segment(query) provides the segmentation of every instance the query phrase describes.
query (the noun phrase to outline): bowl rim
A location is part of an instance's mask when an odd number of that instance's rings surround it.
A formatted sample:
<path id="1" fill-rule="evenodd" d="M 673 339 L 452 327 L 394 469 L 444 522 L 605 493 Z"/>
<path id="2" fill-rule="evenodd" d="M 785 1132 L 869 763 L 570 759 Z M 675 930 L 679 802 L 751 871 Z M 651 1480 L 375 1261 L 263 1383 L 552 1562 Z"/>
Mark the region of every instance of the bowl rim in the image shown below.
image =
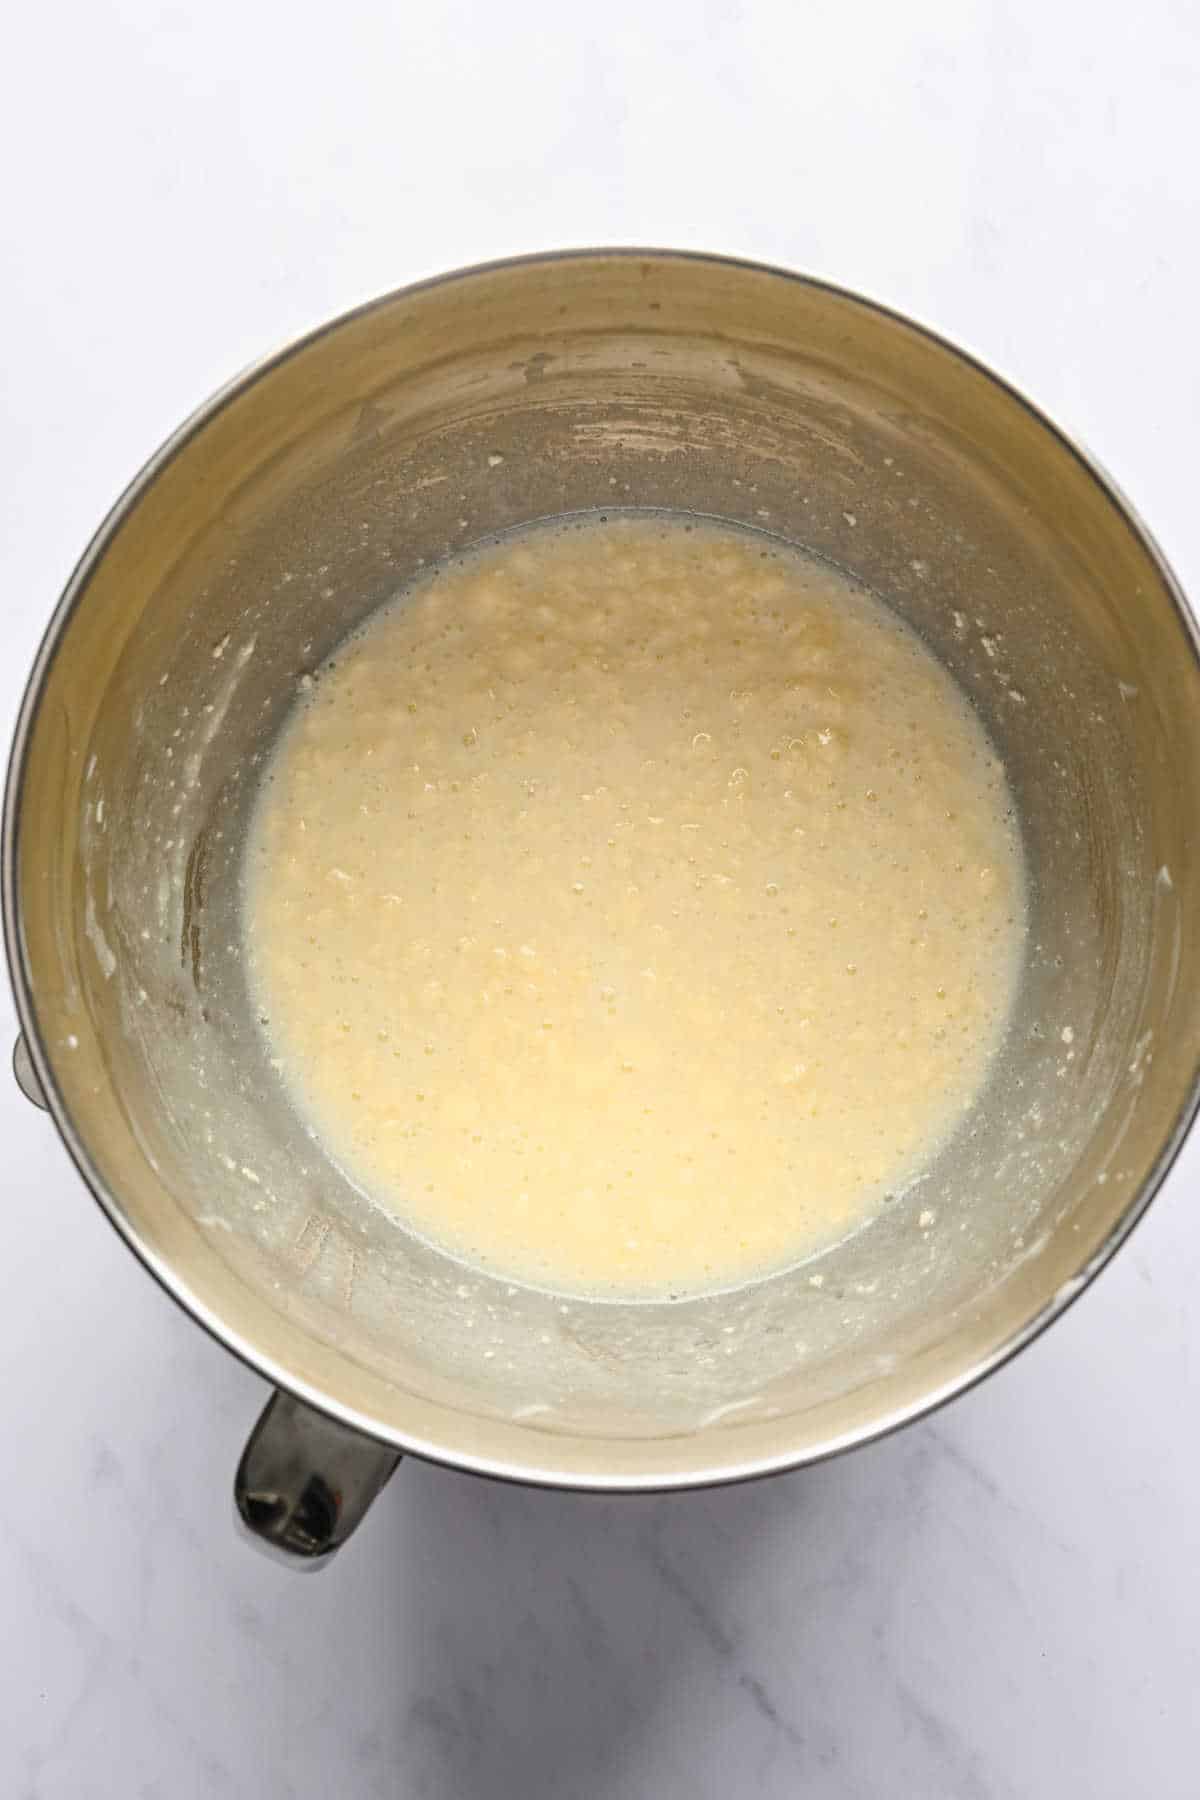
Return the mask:
<path id="1" fill-rule="evenodd" d="M 57 1086 L 51 1060 L 39 1029 L 21 922 L 18 865 L 21 801 L 28 750 L 46 681 L 60 643 L 93 575 L 120 529 L 165 468 L 224 410 L 264 378 L 326 337 L 405 298 L 502 271 L 619 259 L 688 263 L 772 278 L 832 296 L 901 326 L 981 375 L 1022 408 L 1101 489 L 1148 556 L 1177 615 L 1196 667 L 1200 670 L 1200 630 L 1173 569 L 1142 517 L 1104 465 L 1011 381 L 979 356 L 898 308 L 821 277 L 750 258 L 645 245 L 601 245 L 538 251 L 465 265 L 381 293 L 285 340 L 217 388 L 156 449 L 117 497 L 83 550 L 44 629 L 20 700 L 7 767 L 0 846 L 0 892 L 4 937 L 20 1032 L 47 1108 L 77 1171 L 110 1223 L 161 1288 L 209 1335 L 265 1380 L 364 1436 L 430 1462 L 497 1479 L 544 1487 L 599 1493 L 680 1491 L 729 1484 L 812 1464 L 890 1435 L 967 1392 L 1029 1345 L 1075 1301 L 1132 1233 L 1170 1172 L 1200 1107 L 1200 1056 L 1194 1065 L 1187 1092 L 1149 1170 L 1099 1245 L 1042 1306 L 983 1355 L 918 1397 L 807 1448 L 738 1456 L 735 1432 L 713 1436 L 710 1466 L 696 1470 L 633 1472 L 580 1471 L 554 1463 L 553 1433 L 506 1421 L 529 1445 L 530 1459 L 458 1449 L 385 1424 L 297 1376 L 225 1321 L 173 1264 L 141 1239 L 100 1174 Z M 608 1439 L 594 1438 L 598 1456 Z"/>

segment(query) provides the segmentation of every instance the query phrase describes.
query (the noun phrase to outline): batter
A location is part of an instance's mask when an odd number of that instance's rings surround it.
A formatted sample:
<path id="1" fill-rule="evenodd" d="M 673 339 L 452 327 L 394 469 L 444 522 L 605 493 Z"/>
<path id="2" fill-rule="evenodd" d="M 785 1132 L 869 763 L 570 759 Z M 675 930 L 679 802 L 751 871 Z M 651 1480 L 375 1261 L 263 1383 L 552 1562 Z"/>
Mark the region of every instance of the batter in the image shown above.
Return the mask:
<path id="1" fill-rule="evenodd" d="M 420 1235 L 490 1270 L 576 1294 L 678 1295 L 728 1286 L 803 1258 L 857 1227 L 924 1163 L 976 1098 L 1002 1033 L 1018 970 L 1024 906 L 1020 853 L 1004 772 L 970 708 L 943 668 L 886 608 L 838 572 L 751 533 L 631 515 L 532 530 L 450 563 L 373 618 L 304 689 L 261 794 L 248 850 L 245 927 L 253 979 L 273 1049 L 300 1108 L 353 1181 Z"/>

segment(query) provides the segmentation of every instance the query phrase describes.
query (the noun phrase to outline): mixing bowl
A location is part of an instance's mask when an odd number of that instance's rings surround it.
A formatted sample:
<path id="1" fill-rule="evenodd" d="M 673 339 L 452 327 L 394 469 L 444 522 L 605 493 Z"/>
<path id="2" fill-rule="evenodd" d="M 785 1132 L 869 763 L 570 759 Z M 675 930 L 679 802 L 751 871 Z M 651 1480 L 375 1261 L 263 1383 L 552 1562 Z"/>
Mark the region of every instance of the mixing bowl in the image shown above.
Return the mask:
<path id="1" fill-rule="evenodd" d="M 765 267 L 674 253 L 600 250 L 484 266 L 393 294 L 319 330 L 218 394 L 152 460 L 112 511 L 74 573 L 37 657 L 15 735 L 4 824 L 4 909 L 26 1087 L 43 1097 L 84 1178 L 131 1248 L 198 1321 L 279 1387 L 238 1472 L 241 1516 L 266 1539 L 315 1560 L 340 1543 L 404 1450 L 491 1476 L 606 1490 L 678 1488 L 781 1470 L 853 1445 L 910 1419 L 991 1370 L 1066 1306 L 1132 1227 L 1177 1151 L 1198 1099 L 1200 878 L 1193 821 L 1200 748 L 1195 628 L 1164 559 L 1104 474 L 1011 387 L 925 329 L 850 293 Z M 368 612 L 440 556 L 527 520 L 617 506 L 672 509 L 757 526 L 841 564 L 897 608 L 962 683 L 1004 757 L 1020 814 L 1029 874 L 1028 948 L 1009 1039 L 980 1102 L 922 1179 L 854 1238 L 798 1268 L 723 1294 L 673 1303 L 568 1300 L 468 1268 L 411 1236 L 359 1193 L 294 1113 L 254 1014 L 239 947 L 239 853 L 259 774 L 300 682 Z"/>

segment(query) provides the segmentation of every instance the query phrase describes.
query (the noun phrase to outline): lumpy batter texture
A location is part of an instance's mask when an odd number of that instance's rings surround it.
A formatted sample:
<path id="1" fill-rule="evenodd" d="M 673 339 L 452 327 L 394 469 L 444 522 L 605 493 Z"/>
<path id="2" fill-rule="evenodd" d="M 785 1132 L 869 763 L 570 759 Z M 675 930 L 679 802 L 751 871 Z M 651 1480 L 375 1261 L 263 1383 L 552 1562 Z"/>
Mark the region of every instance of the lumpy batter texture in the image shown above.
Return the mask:
<path id="1" fill-rule="evenodd" d="M 412 1229 L 473 1263 L 567 1292 L 680 1294 L 729 1285 L 798 1260 L 849 1232 L 920 1168 L 976 1098 L 1001 1035 L 1018 970 L 1023 908 L 1020 854 L 1003 770 L 968 705 L 938 661 L 880 603 L 831 568 L 754 535 L 658 518 L 619 518 L 534 530 L 453 562 L 374 617 L 305 688 L 264 785 L 247 851 L 246 932 L 253 982 L 272 1046 L 299 1107 L 352 1180 Z"/>

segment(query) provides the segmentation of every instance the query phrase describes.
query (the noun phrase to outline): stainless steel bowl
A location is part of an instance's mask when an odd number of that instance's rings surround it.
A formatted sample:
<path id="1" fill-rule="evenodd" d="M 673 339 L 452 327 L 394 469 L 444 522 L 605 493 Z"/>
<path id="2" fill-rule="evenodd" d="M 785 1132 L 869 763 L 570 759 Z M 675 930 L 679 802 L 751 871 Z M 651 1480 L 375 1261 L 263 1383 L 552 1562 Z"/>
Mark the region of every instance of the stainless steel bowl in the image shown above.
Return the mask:
<path id="1" fill-rule="evenodd" d="M 394 294 L 322 329 L 224 390 L 157 454 L 110 514 L 72 578 L 37 658 L 15 736 L 4 823 L 4 918 L 31 1085 L 40 1088 L 83 1175 L 129 1245 L 196 1319 L 290 1395 L 267 1411 L 241 1470 L 242 1515 L 267 1537 L 315 1557 L 338 1543 L 403 1450 L 491 1475 L 609 1490 L 682 1487 L 758 1474 L 815 1459 L 899 1425 L 980 1378 L 1062 1310 L 1130 1230 L 1176 1153 L 1198 1100 L 1200 875 L 1193 826 L 1200 742 L 1196 633 L 1167 564 L 1107 478 L 1022 397 L 968 357 L 901 317 L 824 284 L 744 263 L 659 252 L 598 251 L 485 266 Z M 867 582 L 909 619 L 967 689 L 1005 757 L 1021 812 L 1031 883 L 1029 950 L 1011 1039 L 984 1099 L 917 1189 L 821 1262 L 724 1295 L 675 1305 L 566 1302 L 462 1268 L 373 1212 L 302 1129 L 263 1050 L 238 953 L 239 848 L 258 773 L 301 675 L 424 562 L 519 521 L 612 505 L 675 508 L 758 525 L 831 558 Z"/>

